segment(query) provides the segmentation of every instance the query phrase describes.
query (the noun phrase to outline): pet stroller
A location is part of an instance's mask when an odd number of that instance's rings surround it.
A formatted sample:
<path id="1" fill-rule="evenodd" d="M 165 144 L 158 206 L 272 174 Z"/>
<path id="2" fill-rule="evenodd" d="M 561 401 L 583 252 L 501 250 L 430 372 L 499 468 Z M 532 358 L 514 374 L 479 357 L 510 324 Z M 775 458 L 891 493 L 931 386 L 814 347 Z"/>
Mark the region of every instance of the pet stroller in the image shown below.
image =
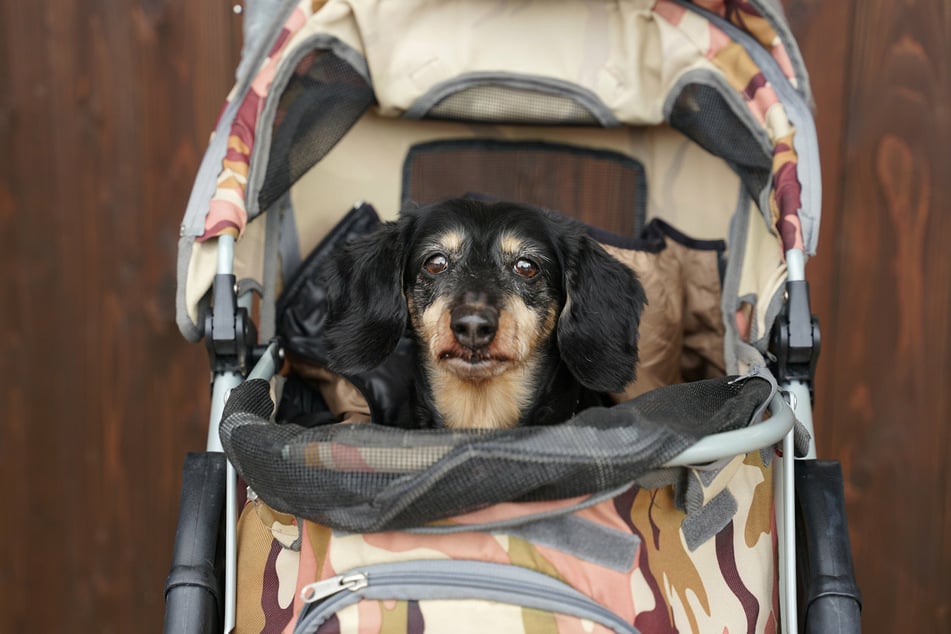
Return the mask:
<path id="1" fill-rule="evenodd" d="M 198 174 L 181 229 L 177 304 L 179 328 L 189 341 L 205 340 L 213 374 L 208 451 L 187 456 L 174 558 L 166 589 L 166 631 L 430 631 L 853 632 L 860 628 L 838 464 L 815 460 L 810 389 L 820 341 L 804 277 L 805 258 L 817 248 L 821 196 L 818 155 L 807 74 L 778 4 L 772 0 L 488 3 L 475 1 L 259 0 L 246 6 L 244 57 Z M 560 425 L 495 432 L 395 429 L 384 425 L 405 381 L 400 355 L 375 376 L 338 377 L 320 365 L 321 293 L 312 272 L 344 241 L 369 231 L 407 205 L 472 194 L 544 207 L 575 218 L 614 256 L 637 271 L 647 291 L 637 380 L 610 407 L 587 410 Z"/>

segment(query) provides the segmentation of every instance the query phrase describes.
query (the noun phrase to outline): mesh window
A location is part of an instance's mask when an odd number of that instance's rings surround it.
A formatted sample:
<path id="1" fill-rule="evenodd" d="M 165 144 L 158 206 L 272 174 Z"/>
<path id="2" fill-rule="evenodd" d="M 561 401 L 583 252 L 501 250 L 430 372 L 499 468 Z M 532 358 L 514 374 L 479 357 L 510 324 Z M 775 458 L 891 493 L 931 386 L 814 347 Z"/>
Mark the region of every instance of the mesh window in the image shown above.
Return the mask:
<path id="1" fill-rule="evenodd" d="M 600 125 L 599 121 L 588 109 L 568 96 L 556 95 L 530 89 L 493 85 L 480 85 L 458 91 L 439 101 L 427 114 L 429 118 L 518 124 L 533 123 L 552 125 Z"/>
<path id="2" fill-rule="evenodd" d="M 476 194 L 553 209 L 593 226 L 624 236 L 638 237 L 645 223 L 647 195 L 645 173 L 641 164 L 626 155 L 556 144 L 477 140 L 473 139 L 435 142 L 413 146 L 404 164 L 402 197 L 404 205 L 410 202 L 425 204 L 469 194 Z"/>
<path id="3" fill-rule="evenodd" d="M 374 101 L 373 90 L 352 66 L 329 51 L 313 51 L 300 61 L 280 98 L 274 121 L 272 141 L 266 175 L 258 198 L 261 209 L 265 210 L 285 193 L 302 175 L 327 154 Z"/>
<path id="4" fill-rule="evenodd" d="M 669 117 L 670 125 L 682 132 L 702 147 L 727 161 L 740 177 L 754 199 L 759 199 L 760 194 L 770 181 L 772 159 L 757 141 L 743 121 L 736 115 L 716 88 L 701 84 L 687 84 L 677 97 Z"/>

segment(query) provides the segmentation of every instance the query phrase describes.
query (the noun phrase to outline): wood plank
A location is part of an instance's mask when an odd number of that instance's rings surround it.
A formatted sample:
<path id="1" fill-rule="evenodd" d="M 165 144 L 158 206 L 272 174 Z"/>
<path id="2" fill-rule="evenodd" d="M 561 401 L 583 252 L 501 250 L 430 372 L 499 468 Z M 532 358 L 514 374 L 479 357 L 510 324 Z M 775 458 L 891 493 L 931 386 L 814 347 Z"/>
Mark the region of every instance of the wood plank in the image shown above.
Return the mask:
<path id="1" fill-rule="evenodd" d="M 838 224 L 836 278 L 831 336 L 825 339 L 835 375 L 830 425 L 832 444 L 849 465 L 848 488 L 854 557 L 864 596 L 866 632 L 951 631 L 951 571 L 948 542 L 948 432 L 951 283 L 951 264 L 945 244 L 950 235 L 945 202 L 951 198 L 951 166 L 946 157 L 951 139 L 949 49 L 951 18 L 947 4 L 933 0 L 908 5 L 877 1 L 857 3 L 853 22 L 843 168 L 842 213 Z"/>
<path id="2" fill-rule="evenodd" d="M 24 521 L 3 523 L 4 572 L 0 577 L 0 631 L 83 631 L 96 632 L 159 631 L 164 608 L 162 590 L 170 559 L 177 509 L 181 461 L 186 450 L 203 448 L 207 422 L 207 362 L 202 348 L 184 343 L 174 322 L 175 268 L 179 220 L 209 132 L 232 80 L 239 43 L 239 26 L 229 3 L 58 1 L 47 3 L 3 3 L 0 24 L 6 94 L 0 104 L 2 138 L 10 139 L 0 177 L 2 269 L 15 272 L 3 287 L 10 301 L 0 313 L 4 363 L 6 420 L 0 465 L 7 482 L 15 482 L 12 501 Z M 55 611 L 48 608 L 50 596 L 58 598 Z"/>
<path id="3" fill-rule="evenodd" d="M 836 309 L 839 228 L 841 224 L 844 168 L 841 158 L 843 149 L 848 83 L 847 71 L 850 53 L 850 34 L 855 2 L 851 0 L 824 2 L 820 0 L 786 0 L 785 7 L 790 27 L 798 43 L 808 70 L 815 101 L 816 126 L 819 140 L 823 190 L 820 238 L 816 255 L 809 260 L 807 270 L 813 311 L 819 318 L 823 340 L 834 340 L 837 335 L 834 318 Z M 817 436 L 817 451 L 821 457 L 836 457 L 843 461 L 843 467 L 848 474 L 847 457 L 836 456 L 840 444 L 834 425 L 828 424 L 836 392 L 836 359 L 826 351 L 822 353 L 817 367 L 815 417 Z"/>

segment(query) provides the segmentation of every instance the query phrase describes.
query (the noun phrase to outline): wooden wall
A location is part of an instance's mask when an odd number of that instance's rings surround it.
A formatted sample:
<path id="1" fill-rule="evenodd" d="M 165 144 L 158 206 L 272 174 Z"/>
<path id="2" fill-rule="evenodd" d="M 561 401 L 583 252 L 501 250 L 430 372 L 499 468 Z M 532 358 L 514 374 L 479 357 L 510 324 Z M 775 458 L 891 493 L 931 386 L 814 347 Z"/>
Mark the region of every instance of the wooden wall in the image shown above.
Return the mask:
<path id="1" fill-rule="evenodd" d="M 240 22 L 226 2 L 71 0 L 40 2 L 0 1 L 0 280 L 0 470 L 6 518 L 0 524 L 0 632 L 159 632 L 164 615 L 163 590 L 173 544 L 183 452 L 203 448 L 207 425 L 208 363 L 202 347 L 185 344 L 174 322 L 178 228 L 188 192 L 217 114 L 231 84 L 240 44 Z"/>
<path id="2" fill-rule="evenodd" d="M 822 327 L 823 347 L 818 370 L 816 421 L 820 455 L 841 459 L 846 475 L 846 495 L 855 564 L 864 599 L 863 624 L 867 632 L 951 632 L 951 464 L 947 458 L 951 440 L 951 257 L 946 241 L 951 239 L 951 152 L 951 4 L 937 0 L 899 3 L 873 0 L 788 0 L 787 13 L 812 75 L 823 166 L 823 223 L 818 254 L 807 270 Z"/>
<path id="3" fill-rule="evenodd" d="M 208 403 L 206 353 L 182 340 L 174 323 L 175 260 L 179 220 L 202 152 L 231 80 L 240 44 L 240 22 L 227 2 L 64 0 L 37 2 L 0 0 L 0 335 L 0 470 L 6 518 L 0 525 L 0 631 L 144 632 L 161 630 L 164 582 L 172 547 L 183 453 L 203 447 Z M 823 332 L 816 410 L 820 455 L 843 461 L 856 567 L 865 598 L 865 632 L 951 632 L 951 470 L 945 457 L 949 444 L 951 261 L 943 241 L 951 238 L 946 208 L 951 197 L 951 9 L 945 1 L 786 0 L 787 11 L 812 73 L 823 159 L 824 223 L 819 255 L 808 268 Z"/>

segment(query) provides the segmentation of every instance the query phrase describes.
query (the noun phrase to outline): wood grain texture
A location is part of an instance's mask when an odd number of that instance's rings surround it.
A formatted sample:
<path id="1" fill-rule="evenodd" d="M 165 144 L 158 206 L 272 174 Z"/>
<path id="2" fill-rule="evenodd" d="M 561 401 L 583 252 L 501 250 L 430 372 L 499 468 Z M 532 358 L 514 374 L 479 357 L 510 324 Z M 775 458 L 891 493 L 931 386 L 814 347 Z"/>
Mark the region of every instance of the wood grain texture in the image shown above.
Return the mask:
<path id="1" fill-rule="evenodd" d="M 872 583 L 865 588 L 866 621 L 879 631 L 951 631 L 951 561 L 949 557 L 948 506 L 941 507 L 951 482 L 947 459 L 949 398 L 948 386 L 951 319 L 951 260 L 948 256 L 949 218 L 946 207 L 951 197 L 951 167 L 946 150 L 951 142 L 949 47 L 951 20 L 946 2 L 905 3 L 868 2 L 857 5 L 849 107 L 862 113 L 847 129 L 845 162 L 850 166 L 844 203 L 849 212 L 841 229 L 851 240 L 842 248 L 837 340 L 834 354 L 841 359 L 834 420 L 843 424 L 841 448 L 851 454 L 855 520 L 854 549 L 857 568 L 863 579 L 891 579 L 891 583 Z"/>
<path id="2" fill-rule="evenodd" d="M 164 587 L 174 536 L 183 452 L 203 447 L 207 420 L 207 361 L 201 348 L 184 343 L 173 321 L 178 224 L 210 129 L 231 83 L 239 44 L 239 24 L 228 3 L 65 1 L 39 3 L 11 1 L 0 3 L 0 139 L 0 259 L 4 273 L 0 315 L 3 422 L 0 432 L 0 474 L 7 488 L 7 517 L 0 529 L 0 631 L 144 632 L 161 630 Z"/>
<path id="3" fill-rule="evenodd" d="M 948 430 L 951 291 L 951 262 L 945 245 L 951 235 L 946 207 L 951 193 L 951 166 L 946 149 L 951 141 L 951 49 L 951 9 L 946 2 L 882 2 L 822 3 L 790 1 L 786 4 L 811 70 L 819 108 L 818 120 L 823 147 L 824 217 L 820 253 L 809 270 L 823 327 L 823 350 L 817 384 L 817 425 L 821 455 L 841 459 L 845 470 L 847 502 L 857 576 L 864 596 L 863 630 L 869 633 L 903 631 L 951 632 L 951 504 L 951 474 L 946 457 L 951 435 Z M 831 117 L 822 113 L 831 104 Z"/>

